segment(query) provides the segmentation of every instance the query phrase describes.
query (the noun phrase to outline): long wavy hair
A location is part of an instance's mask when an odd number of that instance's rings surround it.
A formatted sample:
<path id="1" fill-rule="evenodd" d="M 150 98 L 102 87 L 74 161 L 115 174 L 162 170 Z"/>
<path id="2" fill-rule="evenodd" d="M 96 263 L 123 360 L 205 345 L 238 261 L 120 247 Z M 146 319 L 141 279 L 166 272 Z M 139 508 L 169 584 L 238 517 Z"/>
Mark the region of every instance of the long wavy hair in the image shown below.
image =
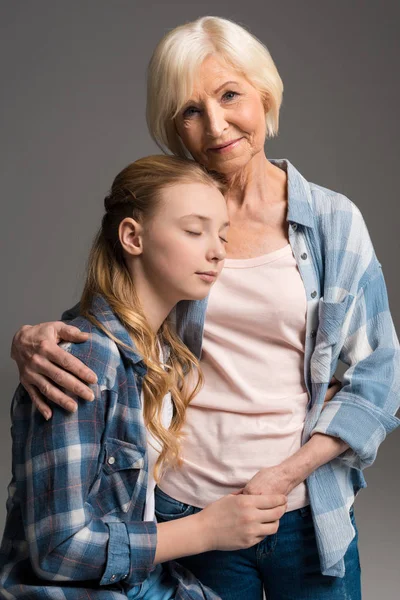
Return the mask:
<path id="1" fill-rule="evenodd" d="M 154 155 L 139 159 L 122 170 L 116 177 L 109 192 L 104 201 L 105 211 L 100 228 L 93 243 L 88 260 L 86 279 L 80 305 L 82 315 L 117 343 L 123 343 L 92 315 L 91 307 L 95 295 L 99 294 L 104 298 L 127 330 L 138 352 L 142 357 L 148 371 L 143 381 L 144 409 L 144 418 L 146 426 L 153 436 L 160 442 L 162 450 L 155 466 L 154 475 L 157 482 L 160 478 L 162 466 L 181 463 L 179 452 L 186 407 L 201 387 L 203 381 L 198 361 L 178 337 L 170 320 L 166 318 L 156 335 L 152 330 L 147 320 L 135 289 L 135 283 L 125 263 L 123 249 L 119 239 L 119 225 L 124 218 L 129 217 L 144 225 L 154 214 L 160 201 L 160 193 L 164 187 L 182 183 L 202 183 L 224 191 L 222 182 L 193 161 L 171 156 Z M 162 425 L 162 408 L 163 398 L 170 390 L 174 409 L 172 421 L 169 430 Z M 166 344 L 169 348 L 169 357 L 163 366 L 160 361 L 160 351 Z"/>

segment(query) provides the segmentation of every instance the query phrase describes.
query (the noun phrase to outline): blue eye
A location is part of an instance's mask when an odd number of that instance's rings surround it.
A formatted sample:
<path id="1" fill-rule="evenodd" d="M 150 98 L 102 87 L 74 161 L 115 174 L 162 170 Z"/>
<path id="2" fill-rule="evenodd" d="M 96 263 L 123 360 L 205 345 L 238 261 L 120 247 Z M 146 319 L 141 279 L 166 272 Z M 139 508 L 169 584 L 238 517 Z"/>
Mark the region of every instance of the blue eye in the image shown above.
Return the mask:
<path id="1" fill-rule="evenodd" d="M 230 100 L 235 99 L 233 98 L 239 95 L 237 92 L 230 91 L 227 91 L 223 96 L 224 99 Z"/>
<path id="2" fill-rule="evenodd" d="M 195 107 L 191 106 L 186 109 L 185 110 L 183 113 L 183 117 L 186 118 L 190 117 L 199 112 L 199 110 Z"/>

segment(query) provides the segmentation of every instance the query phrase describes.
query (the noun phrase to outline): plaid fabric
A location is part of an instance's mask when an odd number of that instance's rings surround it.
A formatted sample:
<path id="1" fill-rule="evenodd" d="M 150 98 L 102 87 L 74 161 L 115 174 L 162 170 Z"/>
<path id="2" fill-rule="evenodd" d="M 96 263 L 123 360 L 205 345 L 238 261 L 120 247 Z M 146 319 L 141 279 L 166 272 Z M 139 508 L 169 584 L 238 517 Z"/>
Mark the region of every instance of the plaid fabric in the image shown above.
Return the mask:
<path id="1" fill-rule="evenodd" d="M 307 295 L 307 316 L 304 373 L 310 398 L 303 436 L 304 445 L 316 431 L 340 438 L 348 443 L 350 450 L 312 473 L 307 482 L 323 574 L 342 577 L 345 571 L 343 557 L 355 533 L 349 515 L 349 509 L 358 491 L 366 485 L 361 470 L 374 461 L 380 443 L 400 422 L 394 415 L 399 405 L 400 387 L 399 345 L 389 310 L 386 288 L 380 264 L 375 255 L 365 223 L 357 207 L 345 196 L 307 182 L 288 160 L 272 160 L 274 164 L 286 170 L 288 175 L 288 208 L 289 240 L 301 274 Z M 200 358 L 207 299 L 194 302 L 183 301 L 177 305 L 175 315 L 178 334 L 196 356 Z M 322 406 L 329 382 L 337 367 L 338 359 L 348 365 L 341 390 L 322 412 Z"/>
<path id="2" fill-rule="evenodd" d="M 87 600 L 92 598 L 112 600 L 123 599 L 129 589 L 142 583 L 152 570 L 156 546 L 157 530 L 155 522 L 143 522 L 148 473 L 147 442 L 140 399 L 142 380 L 146 370 L 141 358 L 135 352 L 129 335 L 103 299 L 98 296 L 93 305 L 94 315 L 129 348 L 118 345 L 83 318 L 77 318 L 73 323 L 82 330 L 92 333 L 88 343 L 63 345 L 75 356 L 96 372 L 99 382 L 92 387 L 96 401 L 81 403 L 76 413 L 70 414 L 53 405 L 53 418 L 48 422 L 36 411 L 22 385 L 17 389 L 12 404 L 13 461 L 5 530 L 0 551 L 0 597 L 6 599 L 21 598 L 28 599 Z M 176 598 L 183 600 L 218 600 L 217 596 L 174 563 L 165 564 L 176 582 Z"/>

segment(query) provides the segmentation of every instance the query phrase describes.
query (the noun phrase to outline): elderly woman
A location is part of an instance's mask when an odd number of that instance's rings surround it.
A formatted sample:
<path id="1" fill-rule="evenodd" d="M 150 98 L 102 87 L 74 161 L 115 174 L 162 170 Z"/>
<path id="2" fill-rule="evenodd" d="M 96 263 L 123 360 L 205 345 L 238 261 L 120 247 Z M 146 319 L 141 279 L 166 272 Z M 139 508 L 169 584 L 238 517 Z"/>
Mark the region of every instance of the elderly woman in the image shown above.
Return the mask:
<path id="1" fill-rule="evenodd" d="M 288 499 L 287 513 L 281 518 L 278 532 L 248 550 L 205 553 L 180 561 L 226 600 L 260 600 L 263 588 L 269 600 L 360 599 L 360 572 L 353 504 L 357 492 L 366 485 L 361 469 L 373 463 L 379 444 L 400 422 L 394 415 L 398 405 L 399 375 L 398 343 L 389 311 L 384 278 L 360 212 L 347 197 L 308 182 L 288 160 L 268 160 L 264 151 L 265 139 L 277 134 L 283 85 L 267 48 L 241 26 L 222 18 L 205 17 L 170 31 L 156 48 L 149 67 L 147 115 L 150 132 L 161 148 L 179 156 L 188 156 L 224 177 L 228 185 L 226 199 L 231 222 L 224 271 L 206 301 L 182 301 L 176 309 L 176 330 L 190 349 L 200 358 L 206 384 L 188 408 L 182 468 L 165 472 L 157 494 L 156 512 L 159 520 L 171 520 L 196 512 L 226 493 L 259 494 L 284 493 Z M 76 341 L 87 338 L 61 322 L 23 327 L 15 336 L 12 352 L 33 402 L 49 418 L 51 414 L 43 396 L 70 410 L 77 408 L 53 382 L 89 400 L 91 392 L 80 380 L 91 382 L 91 373 L 57 346 L 59 340 Z M 347 365 L 342 388 L 330 399 L 328 388 L 339 359 Z M 194 215 L 188 235 L 203 236 L 205 224 Z"/>

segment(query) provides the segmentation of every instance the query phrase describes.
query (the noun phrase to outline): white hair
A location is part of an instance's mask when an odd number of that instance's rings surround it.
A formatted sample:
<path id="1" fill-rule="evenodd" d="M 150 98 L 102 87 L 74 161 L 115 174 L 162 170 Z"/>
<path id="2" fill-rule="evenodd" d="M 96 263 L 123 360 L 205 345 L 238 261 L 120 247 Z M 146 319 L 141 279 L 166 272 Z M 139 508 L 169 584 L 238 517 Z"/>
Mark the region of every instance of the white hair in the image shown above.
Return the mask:
<path id="1" fill-rule="evenodd" d="M 147 105 L 146 115 L 148 127 L 152 137 L 160 148 L 165 152 L 169 151 L 178 156 L 185 157 L 189 156 L 176 131 L 174 120 L 177 115 L 193 91 L 195 78 L 204 60 L 211 55 L 219 55 L 236 70 L 242 74 L 260 93 L 266 106 L 266 135 L 271 138 L 277 134 L 279 123 L 279 110 L 282 102 L 283 84 L 276 67 L 266 46 L 244 28 L 230 20 L 211 16 L 207 16 L 177 27 L 165 35 L 157 45 L 150 61 L 148 70 Z"/>

